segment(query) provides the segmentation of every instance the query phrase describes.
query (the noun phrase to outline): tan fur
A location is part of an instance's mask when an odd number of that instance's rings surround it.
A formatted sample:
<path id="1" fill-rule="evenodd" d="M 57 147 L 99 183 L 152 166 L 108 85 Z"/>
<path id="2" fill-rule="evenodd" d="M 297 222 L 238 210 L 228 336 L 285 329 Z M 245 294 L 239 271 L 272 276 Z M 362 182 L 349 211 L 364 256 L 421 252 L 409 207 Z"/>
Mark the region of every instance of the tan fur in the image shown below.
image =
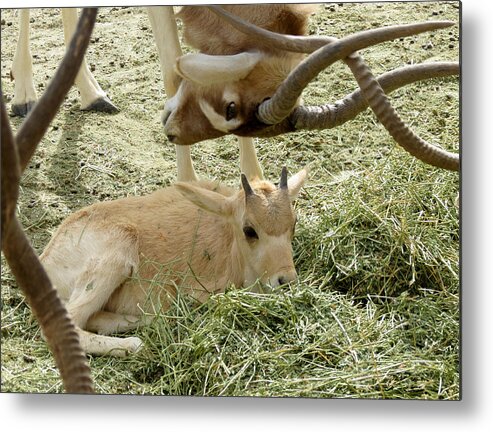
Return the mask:
<path id="1" fill-rule="evenodd" d="M 41 260 L 79 331 L 83 347 L 88 353 L 124 355 L 126 351 L 135 351 L 142 344 L 138 338 L 97 337 L 90 332 L 109 333 L 127 330 L 139 325 L 143 314 L 166 309 L 178 288 L 203 303 L 211 294 L 223 292 L 228 285 L 248 286 L 259 280 L 274 286 L 293 280 L 296 276 L 291 247 L 295 218 L 291 203 L 305 179 L 306 173 L 300 177 L 291 194 L 288 190 L 280 190 L 267 181 L 251 182 L 256 194 L 245 199 L 244 193 L 210 181 L 178 184 L 142 197 L 130 197 L 113 201 L 98 203 L 83 209 L 68 217 L 57 230 L 41 256 Z M 247 239 L 243 231 L 245 226 L 253 227 L 258 234 L 258 240 Z"/>
<path id="2" fill-rule="evenodd" d="M 184 6 L 177 16 L 183 20 L 185 40 L 193 47 L 208 55 L 232 55 L 248 51 L 254 51 L 262 53 L 261 59 L 244 78 L 232 82 L 210 85 L 186 79 L 182 81 L 179 96 L 166 103 L 164 117 L 165 131 L 172 143 L 189 145 L 205 139 L 217 138 L 228 133 L 244 134 L 255 119 L 254 114 L 259 103 L 272 96 L 291 71 L 303 58 L 301 54 L 273 51 L 268 44 L 260 46 L 242 33 L 234 29 L 204 7 L 192 6 Z M 296 35 L 306 34 L 309 15 L 315 11 L 317 5 L 289 4 L 261 4 L 259 5 L 224 5 L 225 9 L 260 27 L 280 33 Z M 238 112 L 236 120 L 227 131 L 222 122 L 216 123 L 200 109 L 200 101 L 206 101 L 216 112 L 220 116 L 225 117 L 229 103 L 235 102 Z"/>
<path id="3" fill-rule="evenodd" d="M 258 45 L 252 42 L 249 37 L 224 23 L 224 21 L 206 8 L 198 6 L 184 6 L 177 15 L 184 23 L 184 36 L 187 43 L 200 51 L 213 55 L 228 55 L 258 49 Z M 298 35 L 307 34 L 307 17 L 315 11 L 316 6 L 309 4 L 252 4 L 250 5 L 222 5 L 224 9 L 241 18 L 262 28 L 279 33 Z M 273 53 L 267 44 L 262 50 Z"/>

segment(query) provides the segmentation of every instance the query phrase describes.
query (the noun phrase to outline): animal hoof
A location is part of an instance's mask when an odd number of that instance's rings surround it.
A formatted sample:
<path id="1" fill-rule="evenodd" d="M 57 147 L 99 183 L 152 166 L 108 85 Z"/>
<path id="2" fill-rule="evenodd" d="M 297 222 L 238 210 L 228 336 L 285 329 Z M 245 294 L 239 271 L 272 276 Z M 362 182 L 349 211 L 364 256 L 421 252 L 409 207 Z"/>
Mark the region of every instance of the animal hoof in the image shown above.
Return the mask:
<path id="1" fill-rule="evenodd" d="M 125 338 L 125 350 L 129 353 L 135 353 L 139 351 L 143 346 L 143 343 L 141 339 L 137 337 L 127 337 L 129 338 Z"/>
<path id="2" fill-rule="evenodd" d="M 103 97 L 98 99 L 90 105 L 88 107 L 81 109 L 84 111 L 91 111 L 102 112 L 112 114 L 117 113 L 120 111 L 119 110 L 107 97 Z"/>
<path id="3" fill-rule="evenodd" d="M 11 111 L 14 116 L 24 117 L 31 111 L 34 106 L 36 102 L 34 101 L 28 101 L 28 102 L 20 104 L 13 104 L 11 107 Z"/>

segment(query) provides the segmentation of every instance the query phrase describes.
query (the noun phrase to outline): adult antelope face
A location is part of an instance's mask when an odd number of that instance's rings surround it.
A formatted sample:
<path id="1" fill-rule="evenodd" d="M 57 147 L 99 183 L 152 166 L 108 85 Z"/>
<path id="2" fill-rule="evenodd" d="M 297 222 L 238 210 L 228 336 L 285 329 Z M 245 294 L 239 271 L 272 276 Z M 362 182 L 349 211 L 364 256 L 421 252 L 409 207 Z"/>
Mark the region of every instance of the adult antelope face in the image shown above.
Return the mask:
<path id="1" fill-rule="evenodd" d="M 215 138 L 231 133 L 244 136 L 246 130 L 258 131 L 262 125 L 256 118 L 257 109 L 260 103 L 273 95 L 291 71 L 301 59 L 301 55 L 284 55 L 268 56 L 259 52 L 248 52 L 229 56 L 214 56 L 202 54 L 187 55 L 177 59 L 176 70 L 183 79 L 177 93 L 165 104 L 163 119 L 166 134 L 170 142 L 182 145 L 189 145 L 207 139 Z"/>

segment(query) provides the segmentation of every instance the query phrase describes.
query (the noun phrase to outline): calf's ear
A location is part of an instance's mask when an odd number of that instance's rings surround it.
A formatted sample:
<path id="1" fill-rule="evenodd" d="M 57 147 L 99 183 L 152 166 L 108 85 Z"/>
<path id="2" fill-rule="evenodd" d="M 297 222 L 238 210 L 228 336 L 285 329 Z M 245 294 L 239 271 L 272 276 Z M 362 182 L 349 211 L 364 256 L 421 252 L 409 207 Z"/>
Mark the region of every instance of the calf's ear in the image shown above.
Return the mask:
<path id="1" fill-rule="evenodd" d="M 301 189 L 305 183 L 308 177 L 309 170 L 309 166 L 306 167 L 294 175 L 289 178 L 287 182 L 289 195 L 291 200 L 294 201 L 297 197 Z"/>
<path id="2" fill-rule="evenodd" d="M 232 200 L 225 196 L 213 191 L 184 182 L 177 182 L 174 186 L 184 197 L 197 206 L 204 210 L 225 217 L 233 215 L 233 204 Z"/>

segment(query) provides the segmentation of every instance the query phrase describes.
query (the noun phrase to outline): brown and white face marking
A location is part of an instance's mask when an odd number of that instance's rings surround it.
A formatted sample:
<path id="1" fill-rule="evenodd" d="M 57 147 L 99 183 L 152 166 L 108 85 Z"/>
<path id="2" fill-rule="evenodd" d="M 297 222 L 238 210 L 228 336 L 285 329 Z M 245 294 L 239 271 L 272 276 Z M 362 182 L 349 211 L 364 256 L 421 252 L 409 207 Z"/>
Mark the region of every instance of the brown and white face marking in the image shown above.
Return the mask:
<path id="1" fill-rule="evenodd" d="M 257 106 L 267 98 L 272 96 L 291 71 L 303 59 L 300 54 L 281 52 L 269 43 L 262 44 L 249 36 L 235 29 L 206 7 L 198 6 L 183 6 L 176 16 L 183 22 L 185 42 L 200 52 L 179 57 L 176 61 L 175 71 L 183 80 L 176 95 L 167 101 L 163 115 L 163 122 L 169 141 L 176 144 L 189 145 L 203 140 L 216 138 L 230 133 L 247 136 L 250 130 L 256 131 L 265 126 L 256 119 Z M 307 33 L 309 16 L 316 11 L 317 5 L 301 4 L 252 4 L 250 5 L 224 5 L 223 8 L 234 15 L 262 28 L 278 33 L 293 35 L 303 35 Z"/>
<path id="2" fill-rule="evenodd" d="M 256 115 L 258 104 L 273 95 L 292 69 L 300 62 L 301 56 L 297 54 L 285 54 L 277 56 L 267 56 L 261 53 L 249 52 L 231 56 L 210 56 L 202 54 L 190 54 L 177 59 L 176 70 L 183 79 L 175 96 L 166 102 L 163 115 L 163 122 L 166 134 L 170 142 L 181 145 L 190 145 L 203 140 L 216 138 L 230 133 L 242 135 L 250 129 L 260 127 Z"/>
<path id="3" fill-rule="evenodd" d="M 192 82 L 183 80 L 177 92 L 165 105 L 162 120 L 168 140 L 173 144 L 190 145 L 206 139 L 213 139 L 227 134 L 241 123 L 241 118 L 236 108 L 240 105 L 238 96 L 223 89 L 221 85 L 203 87 Z"/>

